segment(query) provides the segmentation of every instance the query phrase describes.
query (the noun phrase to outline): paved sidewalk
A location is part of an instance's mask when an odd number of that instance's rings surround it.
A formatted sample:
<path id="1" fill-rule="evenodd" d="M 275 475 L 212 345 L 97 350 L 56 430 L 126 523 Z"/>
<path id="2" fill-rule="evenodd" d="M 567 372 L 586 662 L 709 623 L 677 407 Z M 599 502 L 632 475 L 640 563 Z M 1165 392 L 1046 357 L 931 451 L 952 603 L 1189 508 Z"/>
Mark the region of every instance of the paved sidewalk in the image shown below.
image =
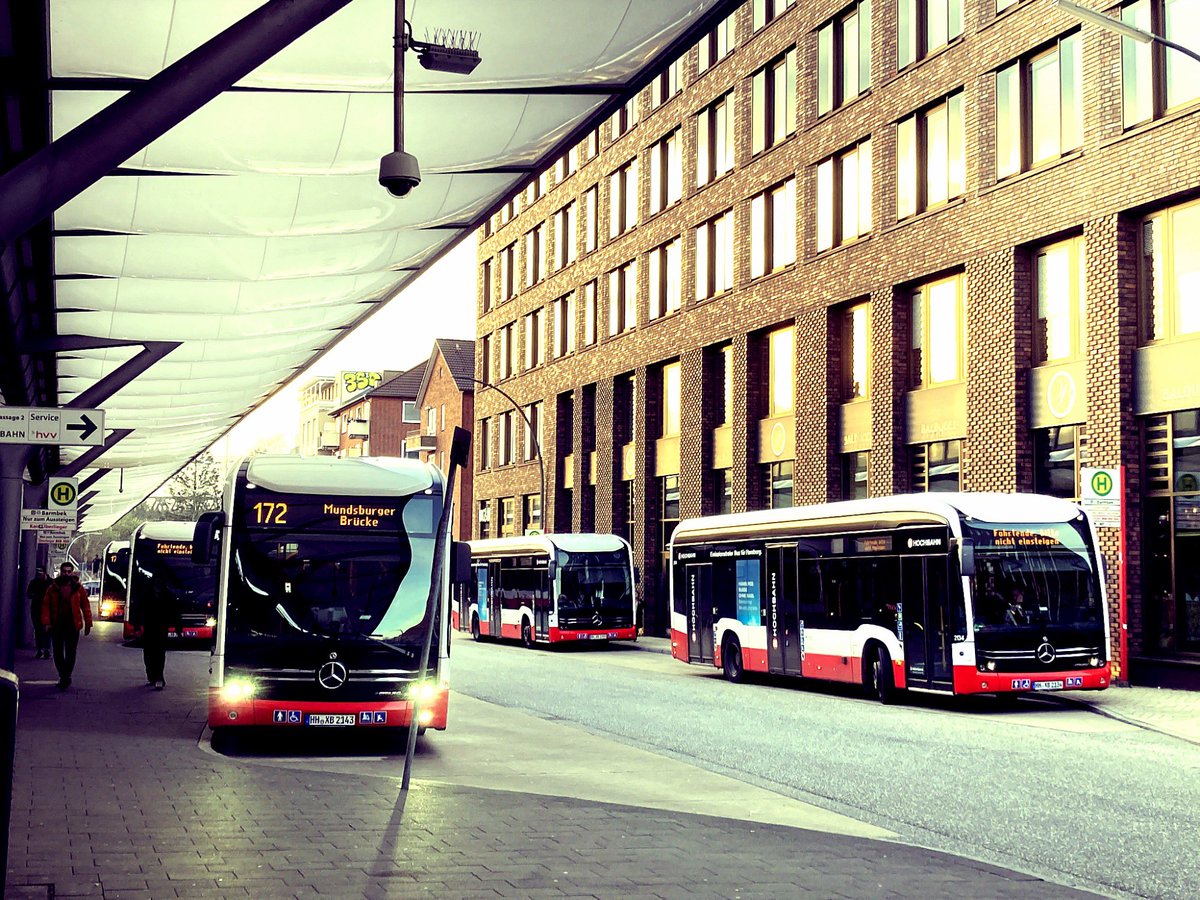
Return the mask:
<path id="1" fill-rule="evenodd" d="M 138 651 L 120 646 L 115 629 L 102 625 L 82 642 L 74 686 L 64 694 L 55 690 L 52 665 L 19 650 L 17 667 L 22 683 L 6 886 L 8 898 L 316 897 L 718 897 L 843 896 L 1067 898 L 1084 894 L 995 866 L 890 842 L 783 826 L 586 800 L 422 782 L 419 759 L 403 819 L 397 815 L 398 779 L 306 768 L 301 754 L 285 767 L 219 755 L 202 746 L 207 653 L 175 650 L 168 656 L 166 692 L 145 687 Z M 393 744 L 365 747 L 363 753 L 395 755 L 398 777 L 404 752 Z"/>

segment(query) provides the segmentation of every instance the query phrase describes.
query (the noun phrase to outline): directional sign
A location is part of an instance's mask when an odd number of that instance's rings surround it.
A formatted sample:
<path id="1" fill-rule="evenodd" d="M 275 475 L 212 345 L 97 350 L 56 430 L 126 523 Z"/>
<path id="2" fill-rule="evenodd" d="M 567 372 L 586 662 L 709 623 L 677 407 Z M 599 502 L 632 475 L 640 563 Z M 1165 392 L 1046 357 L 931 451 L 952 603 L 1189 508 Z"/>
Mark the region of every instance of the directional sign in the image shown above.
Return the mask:
<path id="1" fill-rule="evenodd" d="M 104 410 L 93 409 L 54 408 L 0 406 L 0 444 L 77 445 L 99 446 L 103 443 L 104 431 Z"/>
<path id="2" fill-rule="evenodd" d="M 79 491 L 78 479 L 73 477 L 60 477 L 56 476 L 49 479 L 47 502 L 49 508 L 76 511 Z"/>

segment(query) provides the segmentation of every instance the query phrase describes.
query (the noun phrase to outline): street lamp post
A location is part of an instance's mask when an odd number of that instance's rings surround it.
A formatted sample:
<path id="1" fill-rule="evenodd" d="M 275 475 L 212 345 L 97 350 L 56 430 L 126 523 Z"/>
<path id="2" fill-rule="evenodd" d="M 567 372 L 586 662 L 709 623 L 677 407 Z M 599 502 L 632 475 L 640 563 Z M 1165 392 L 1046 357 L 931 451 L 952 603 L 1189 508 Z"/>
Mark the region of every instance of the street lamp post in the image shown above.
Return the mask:
<path id="1" fill-rule="evenodd" d="M 1072 0 L 1055 0 L 1055 5 L 1064 12 L 1079 20 L 1093 24 L 1105 30 L 1142 43 L 1158 42 L 1185 55 L 1194 60 L 1200 62 L 1200 53 L 1159 35 L 1136 27 L 1092 9 L 1080 5 Z"/>
<path id="2" fill-rule="evenodd" d="M 547 530 L 545 526 L 546 511 L 545 502 L 546 475 L 545 464 L 538 437 L 526 413 L 506 391 L 494 384 L 471 377 L 472 382 L 481 387 L 495 390 L 505 398 L 519 414 L 526 425 L 540 469 L 539 518 L 539 524 L 543 533 Z"/>

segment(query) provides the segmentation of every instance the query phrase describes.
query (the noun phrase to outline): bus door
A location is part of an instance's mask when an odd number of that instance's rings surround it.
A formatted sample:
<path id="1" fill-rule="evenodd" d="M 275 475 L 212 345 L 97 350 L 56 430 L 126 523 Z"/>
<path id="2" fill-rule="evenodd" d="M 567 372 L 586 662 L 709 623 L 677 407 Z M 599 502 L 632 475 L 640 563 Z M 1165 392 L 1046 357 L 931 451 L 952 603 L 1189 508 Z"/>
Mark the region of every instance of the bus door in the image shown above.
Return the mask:
<path id="1" fill-rule="evenodd" d="M 767 627 L 768 670 L 774 673 L 801 674 L 801 667 L 797 602 L 797 553 L 795 545 L 768 546 L 766 550 L 767 568 L 766 608 L 764 617 Z"/>
<path id="2" fill-rule="evenodd" d="M 907 687 L 946 689 L 952 685 L 952 641 L 955 633 L 954 618 L 951 613 L 955 605 L 950 596 L 949 556 L 926 556 L 901 558 L 902 620 Z"/>
<path id="3" fill-rule="evenodd" d="M 714 608 L 711 593 L 712 576 L 710 563 L 684 565 L 685 575 L 686 606 L 688 621 L 688 662 L 712 663 L 714 659 L 713 612 Z"/>
<path id="4" fill-rule="evenodd" d="M 537 583 L 532 602 L 534 620 L 533 625 L 536 638 L 545 640 L 549 639 L 549 625 L 550 615 L 554 607 L 554 586 L 546 568 L 537 568 L 535 572 Z"/>
<path id="5" fill-rule="evenodd" d="M 488 590 L 486 599 L 488 627 L 484 633 L 497 638 L 501 636 L 502 617 L 501 613 L 503 605 L 502 598 L 503 585 L 501 579 L 502 561 L 494 560 L 488 562 Z"/>

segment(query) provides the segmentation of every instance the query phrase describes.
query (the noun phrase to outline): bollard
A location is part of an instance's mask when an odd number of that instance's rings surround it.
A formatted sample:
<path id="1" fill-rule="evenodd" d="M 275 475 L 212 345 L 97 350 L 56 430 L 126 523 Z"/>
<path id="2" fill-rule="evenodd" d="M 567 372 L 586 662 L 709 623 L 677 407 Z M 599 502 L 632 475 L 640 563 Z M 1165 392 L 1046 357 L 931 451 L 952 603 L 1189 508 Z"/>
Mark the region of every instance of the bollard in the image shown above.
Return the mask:
<path id="1" fill-rule="evenodd" d="M 16 674 L 0 668 L 0 767 L 0 833 L 4 838 L 0 843 L 0 873 L 7 873 L 8 836 L 11 806 L 15 748 L 15 738 L 19 693 L 19 682 Z M 0 897 L 4 893 L 0 887 Z"/>

